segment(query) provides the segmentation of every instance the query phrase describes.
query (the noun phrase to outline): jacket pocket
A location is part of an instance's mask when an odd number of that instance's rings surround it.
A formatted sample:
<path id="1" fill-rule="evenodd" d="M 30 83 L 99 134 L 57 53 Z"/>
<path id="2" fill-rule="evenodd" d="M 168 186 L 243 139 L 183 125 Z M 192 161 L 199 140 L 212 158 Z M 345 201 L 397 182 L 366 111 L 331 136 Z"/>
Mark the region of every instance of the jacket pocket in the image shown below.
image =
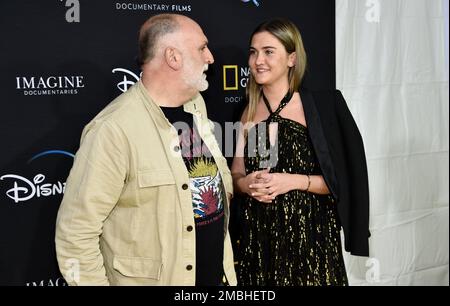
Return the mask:
<path id="1" fill-rule="evenodd" d="M 176 208 L 177 198 L 175 178 L 170 170 L 166 168 L 167 169 L 159 169 L 139 171 L 137 175 L 137 181 L 138 187 L 136 191 L 136 201 L 141 209 L 140 217 L 141 219 L 140 226 L 148 226 L 148 222 L 157 216 L 164 216 L 168 214 L 172 214 Z M 155 220 L 156 224 L 159 220 Z"/>
<path id="2" fill-rule="evenodd" d="M 168 185 L 174 185 L 175 181 L 174 177 L 172 173 L 169 169 L 154 169 L 156 170 L 138 172 L 138 183 L 140 188 L 159 186 Z"/>
<path id="3" fill-rule="evenodd" d="M 113 268 L 120 273 L 125 276 L 129 277 L 148 278 L 158 280 L 160 280 L 161 274 L 162 264 L 160 260 L 156 260 L 149 258 L 139 257 L 135 257 L 119 256 L 115 255 L 113 261 Z"/>

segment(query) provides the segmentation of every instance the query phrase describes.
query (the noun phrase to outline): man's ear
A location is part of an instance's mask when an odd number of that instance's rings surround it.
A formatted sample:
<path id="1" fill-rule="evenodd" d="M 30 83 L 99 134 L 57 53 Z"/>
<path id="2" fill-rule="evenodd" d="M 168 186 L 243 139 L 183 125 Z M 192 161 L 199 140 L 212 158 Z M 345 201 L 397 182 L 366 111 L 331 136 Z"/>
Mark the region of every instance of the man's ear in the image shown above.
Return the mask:
<path id="1" fill-rule="evenodd" d="M 173 47 L 167 47 L 165 50 L 164 54 L 165 60 L 168 66 L 175 70 L 177 70 L 181 69 L 182 65 L 182 58 L 181 54 L 179 50 Z"/>

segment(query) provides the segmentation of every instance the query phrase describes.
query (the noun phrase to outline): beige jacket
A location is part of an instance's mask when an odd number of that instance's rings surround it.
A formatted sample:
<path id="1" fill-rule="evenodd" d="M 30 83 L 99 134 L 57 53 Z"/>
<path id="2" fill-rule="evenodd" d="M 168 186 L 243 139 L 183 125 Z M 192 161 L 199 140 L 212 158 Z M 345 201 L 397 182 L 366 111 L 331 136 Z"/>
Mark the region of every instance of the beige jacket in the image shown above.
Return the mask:
<path id="1" fill-rule="evenodd" d="M 80 146 L 68 179 L 64 197 L 58 213 L 55 238 L 58 263 L 61 271 L 69 284 L 90 285 L 195 285 L 195 227 L 188 173 L 180 152 L 174 148 L 178 143 L 177 133 L 158 106 L 151 99 L 142 83 L 138 82 L 125 93 L 119 96 L 94 118 L 83 130 Z M 227 194 L 232 194 L 232 181 L 229 169 L 212 132 L 212 123 L 208 120 L 204 100 L 199 95 L 184 105 L 184 110 L 194 115 L 200 135 L 212 153 L 222 176 Z M 236 285 L 232 249 L 228 230 L 229 202 L 225 206 L 225 220 L 224 235 L 225 239 L 223 267 L 227 278 L 231 285 Z M 193 231 L 188 231 L 189 226 L 193 227 Z"/>

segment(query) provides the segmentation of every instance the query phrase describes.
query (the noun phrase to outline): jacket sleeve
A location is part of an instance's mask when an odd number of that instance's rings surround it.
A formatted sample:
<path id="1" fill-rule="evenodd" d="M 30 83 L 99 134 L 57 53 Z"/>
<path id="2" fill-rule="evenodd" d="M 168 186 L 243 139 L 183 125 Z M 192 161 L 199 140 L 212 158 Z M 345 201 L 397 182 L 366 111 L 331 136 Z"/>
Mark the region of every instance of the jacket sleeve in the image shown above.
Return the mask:
<path id="1" fill-rule="evenodd" d="M 370 236 L 369 227 L 369 190 L 367 164 L 363 140 L 356 123 L 340 91 L 336 91 L 336 110 L 337 116 L 343 137 L 346 159 L 347 159 L 348 186 L 350 186 L 349 202 L 350 218 L 350 228 L 351 234 L 346 238 L 350 240 L 346 242 L 353 255 L 364 256 L 369 256 L 368 236 Z"/>
<path id="2" fill-rule="evenodd" d="M 68 178 L 64 196 L 57 216 L 55 242 L 58 263 L 62 274 L 70 285 L 109 285 L 107 278 L 99 245 L 99 237 L 102 233 L 103 223 L 115 206 L 122 191 L 127 172 L 124 136 L 119 131 L 113 124 L 104 122 L 86 127 L 82 137 L 81 143 Z"/>

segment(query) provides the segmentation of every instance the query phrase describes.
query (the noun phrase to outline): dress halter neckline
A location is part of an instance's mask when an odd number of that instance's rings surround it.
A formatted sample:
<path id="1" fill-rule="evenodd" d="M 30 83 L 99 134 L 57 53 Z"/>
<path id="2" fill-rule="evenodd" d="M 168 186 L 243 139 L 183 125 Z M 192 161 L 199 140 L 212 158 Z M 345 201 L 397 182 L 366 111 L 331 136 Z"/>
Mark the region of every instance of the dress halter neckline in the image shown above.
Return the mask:
<path id="1" fill-rule="evenodd" d="M 293 95 L 293 93 L 292 92 L 288 92 L 283 98 L 280 102 L 279 106 L 278 107 L 275 111 L 272 111 L 270 104 L 263 91 L 262 90 L 262 94 L 263 100 L 270 114 L 268 121 L 271 121 L 272 118 L 276 116 L 279 116 L 279 114 L 284 107 L 288 104 L 291 99 Z"/>

